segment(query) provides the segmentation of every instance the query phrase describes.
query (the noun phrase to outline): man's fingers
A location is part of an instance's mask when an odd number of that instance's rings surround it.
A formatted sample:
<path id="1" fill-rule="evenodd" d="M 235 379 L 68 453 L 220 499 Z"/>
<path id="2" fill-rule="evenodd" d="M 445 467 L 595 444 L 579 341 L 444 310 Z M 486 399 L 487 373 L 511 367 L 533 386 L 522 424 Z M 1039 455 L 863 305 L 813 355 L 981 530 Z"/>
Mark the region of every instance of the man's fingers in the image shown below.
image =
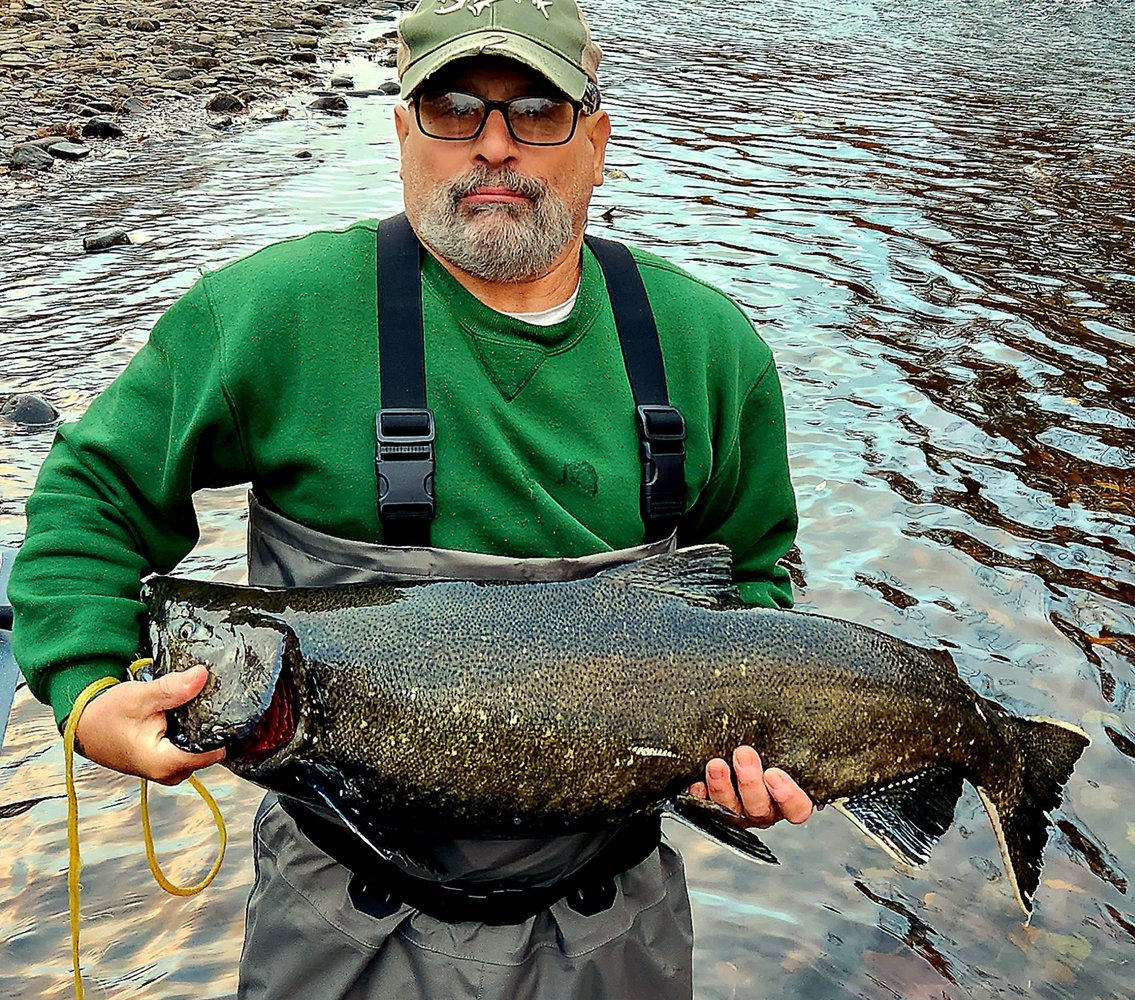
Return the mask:
<path id="1" fill-rule="evenodd" d="M 203 688 L 208 678 L 208 671 L 202 666 L 198 665 L 187 670 L 164 675 L 146 685 L 152 709 L 156 711 L 164 711 L 179 707 L 195 697 Z"/>
<path id="2" fill-rule="evenodd" d="M 186 779 L 195 771 L 222 761 L 225 756 L 224 748 L 200 754 L 187 753 L 175 747 L 167 740 L 163 740 L 147 763 L 148 779 L 164 785 L 175 785 Z"/>
<path id="3" fill-rule="evenodd" d="M 770 768 L 764 775 L 764 781 L 776 802 L 783 817 L 793 824 L 803 823 L 812 815 L 813 804 L 810 798 L 787 773 L 778 768 Z"/>
<path id="4" fill-rule="evenodd" d="M 708 793 L 707 788 L 705 783 L 700 781 L 692 784 L 688 789 L 688 793 L 692 796 L 703 799 L 707 798 Z"/>
<path id="5" fill-rule="evenodd" d="M 713 758 L 706 766 L 706 782 L 709 798 L 716 803 L 733 812 L 740 814 L 742 810 L 742 804 L 734 787 L 729 765 L 722 758 Z"/>
<path id="6" fill-rule="evenodd" d="M 734 751 L 733 758 L 734 771 L 745 815 L 755 821 L 758 826 L 769 826 L 779 818 L 776 803 L 772 798 L 765 783 L 765 775 L 758 753 L 750 746 L 741 746 Z"/>

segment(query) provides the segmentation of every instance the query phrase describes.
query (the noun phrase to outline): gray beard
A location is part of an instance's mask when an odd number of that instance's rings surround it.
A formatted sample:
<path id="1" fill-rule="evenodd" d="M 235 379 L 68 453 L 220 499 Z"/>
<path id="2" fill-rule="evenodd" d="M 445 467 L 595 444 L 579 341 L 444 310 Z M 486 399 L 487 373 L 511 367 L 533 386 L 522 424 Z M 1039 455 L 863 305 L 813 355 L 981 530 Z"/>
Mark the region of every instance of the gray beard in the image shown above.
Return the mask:
<path id="1" fill-rule="evenodd" d="M 438 254 L 462 270 L 486 281 L 513 283 L 533 278 L 547 272 L 569 244 L 574 234 L 572 215 L 566 204 L 540 180 L 509 170 L 495 172 L 482 168 L 434 190 L 420 207 L 417 222 L 420 237 Z M 461 206 L 460 199 L 481 186 L 503 187 L 531 199 L 530 205 L 504 204 Z"/>

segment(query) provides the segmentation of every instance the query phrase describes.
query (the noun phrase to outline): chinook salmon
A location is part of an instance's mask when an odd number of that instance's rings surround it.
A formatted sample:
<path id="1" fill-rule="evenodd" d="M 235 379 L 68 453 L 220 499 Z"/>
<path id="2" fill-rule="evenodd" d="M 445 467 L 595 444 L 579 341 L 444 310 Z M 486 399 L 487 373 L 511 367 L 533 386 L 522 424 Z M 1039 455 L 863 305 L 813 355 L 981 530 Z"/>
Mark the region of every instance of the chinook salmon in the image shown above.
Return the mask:
<path id="1" fill-rule="evenodd" d="M 946 650 L 925 650 L 861 625 L 798 612 L 745 608 L 732 587 L 729 549 L 705 544 L 606 570 L 589 579 L 563 583 L 445 583 L 266 590 L 157 576 L 145 584 L 155 676 L 203 663 L 211 675 L 200 695 L 170 714 L 170 739 L 191 752 L 227 747 L 226 767 L 253 782 L 337 813 L 353 828 L 405 832 L 453 829 L 471 837 L 544 836 L 607 827 L 665 807 L 710 835 L 763 860 L 776 860 L 729 812 L 683 793 L 710 760 L 746 743 L 793 776 L 817 804 L 834 804 L 897 861 L 918 868 L 951 824 L 964 780 L 976 786 L 995 830 L 1013 890 L 1027 913 L 1038 885 L 1049 818 L 1089 737 L 1075 726 L 1048 719 L 1016 717 L 964 684 Z"/>

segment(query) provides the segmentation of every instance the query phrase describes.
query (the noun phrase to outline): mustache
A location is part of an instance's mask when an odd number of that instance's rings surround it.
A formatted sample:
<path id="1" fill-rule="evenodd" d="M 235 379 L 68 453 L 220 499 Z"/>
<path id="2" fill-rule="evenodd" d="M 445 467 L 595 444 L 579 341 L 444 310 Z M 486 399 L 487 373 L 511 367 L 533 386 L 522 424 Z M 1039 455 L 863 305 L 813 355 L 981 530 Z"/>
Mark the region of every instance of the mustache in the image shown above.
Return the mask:
<path id="1" fill-rule="evenodd" d="M 481 167 L 448 183 L 447 192 L 454 206 L 463 198 L 483 187 L 501 188 L 536 202 L 540 201 L 546 194 L 548 189 L 546 184 L 538 179 L 511 169 L 495 171 Z"/>

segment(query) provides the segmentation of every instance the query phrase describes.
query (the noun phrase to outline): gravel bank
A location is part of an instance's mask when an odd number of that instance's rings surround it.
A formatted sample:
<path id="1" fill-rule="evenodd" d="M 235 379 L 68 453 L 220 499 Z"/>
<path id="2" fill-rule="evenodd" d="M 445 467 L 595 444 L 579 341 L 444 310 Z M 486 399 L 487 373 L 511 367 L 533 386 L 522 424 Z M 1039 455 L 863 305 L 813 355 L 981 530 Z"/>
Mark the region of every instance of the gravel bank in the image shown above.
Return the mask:
<path id="1" fill-rule="evenodd" d="M 116 144 L 146 142 L 204 122 L 219 131 L 287 114 L 277 103 L 282 96 L 296 90 L 331 91 L 334 61 L 362 57 L 383 66 L 393 67 L 392 24 L 406 3 L 401 0 L 243 0 L 223 5 L 203 0 L 163 0 L 126 4 L 109 0 L 0 0 L 0 195 L 74 168 L 69 166 Z M 353 80 L 338 78 L 333 84 L 340 93 L 350 94 Z M 337 101 L 324 98 L 325 106 L 334 111 Z"/>

